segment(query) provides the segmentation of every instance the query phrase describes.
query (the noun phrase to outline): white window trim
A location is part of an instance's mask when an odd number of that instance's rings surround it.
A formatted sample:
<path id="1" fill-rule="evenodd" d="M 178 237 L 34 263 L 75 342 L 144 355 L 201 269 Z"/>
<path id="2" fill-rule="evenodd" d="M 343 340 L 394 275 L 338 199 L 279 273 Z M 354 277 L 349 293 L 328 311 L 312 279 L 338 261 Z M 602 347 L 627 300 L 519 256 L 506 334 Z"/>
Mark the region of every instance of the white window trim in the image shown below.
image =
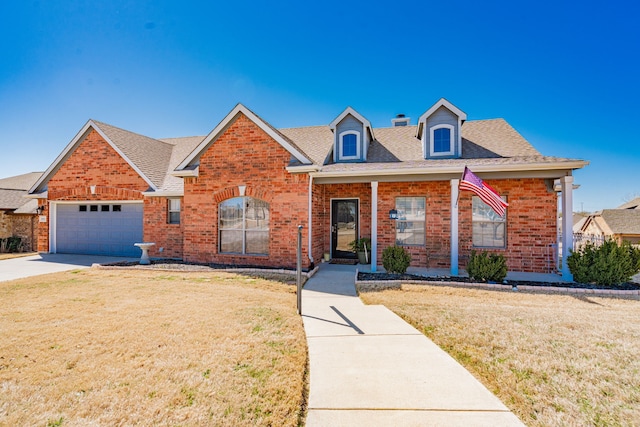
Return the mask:
<path id="1" fill-rule="evenodd" d="M 436 125 L 430 128 L 430 135 L 429 152 L 430 156 L 449 156 L 454 154 L 455 147 L 454 143 L 455 139 L 454 126 L 447 124 L 439 124 L 441 125 Z M 434 147 L 434 133 L 436 130 L 445 128 L 450 130 L 450 150 L 446 152 L 435 152 Z"/>
<path id="2" fill-rule="evenodd" d="M 361 158 L 361 141 L 360 143 L 361 137 L 360 132 L 349 130 L 351 131 L 345 131 L 340 133 L 338 137 L 338 160 L 357 160 Z M 351 134 L 356 136 L 356 156 L 342 156 L 343 150 L 343 140 L 344 136 Z"/>
<path id="3" fill-rule="evenodd" d="M 168 198 L 167 207 L 167 223 L 170 224 L 180 224 L 181 222 L 181 207 L 182 203 L 180 198 Z M 172 222 L 171 219 L 171 213 L 178 213 L 178 221 L 176 222 Z M 172 208 L 172 201 L 177 201 L 178 203 L 178 208 L 177 210 L 173 209 Z"/>
<path id="4" fill-rule="evenodd" d="M 426 244 L 426 227 L 427 223 L 426 218 L 427 220 L 426 210 L 427 206 L 426 201 L 426 196 L 395 196 L 395 202 L 394 209 L 398 210 L 398 199 L 402 198 L 405 199 L 411 198 L 418 199 L 423 199 L 425 208 L 424 215 L 422 220 L 413 220 L 413 222 L 422 222 L 425 233 L 423 236 L 425 240 L 421 243 L 413 244 L 398 244 L 398 228 L 395 229 L 395 234 L 394 238 L 395 244 L 400 246 L 407 247 L 424 247 Z M 398 221 L 408 221 L 407 219 Z"/>
<path id="5" fill-rule="evenodd" d="M 220 254 L 231 255 L 254 256 L 260 257 L 261 256 L 268 256 L 270 253 L 248 253 L 246 248 L 247 244 L 246 235 L 247 231 L 267 231 L 270 237 L 271 229 L 269 224 L 268 230 L 256 230 L 251 228 L 247 228 L 246 222 L 247 199 L 253 199 L 263 201 L 262 199 L 256 198 L 249 196 L 237 196 L 225 200 L 219 203 L 218 206 L 231 199 L 239 198 L 243 199 L 242 220 L 242 229 L 226 229 L 222 227 L 220 215 L 218 215 L 218 250 Z M 242 252 L 223 252 L 222 249 L 221 231 L 242 231 Z M 272 204 L 268 204 L 270 210 Z"/>
<path id="6" fill-rule="evenodd" d="M 508 227 L 507 214 L 503 217 L 498 219 L 490 220 L 477 220 L 473 219 L 473 212 L 472 215 L 472 248 L 488 249 L 493 250 L 507 250 Z M 504 224 L 504 241 L 503 245 L 496 246 L 486 245 L 482 245 L 476 244 L 474 240 L 473 227 L 474 223 L 497 224 Z M 474 200 L 478 200 L 486 205 L 479 196 L 473 195 L 472 198 L 472 207 Z M 502 200 L 507 201 L 506 196 L 500 196 Z M 486 206 L 490 209 L 492 208 L 489 205 Z"/>

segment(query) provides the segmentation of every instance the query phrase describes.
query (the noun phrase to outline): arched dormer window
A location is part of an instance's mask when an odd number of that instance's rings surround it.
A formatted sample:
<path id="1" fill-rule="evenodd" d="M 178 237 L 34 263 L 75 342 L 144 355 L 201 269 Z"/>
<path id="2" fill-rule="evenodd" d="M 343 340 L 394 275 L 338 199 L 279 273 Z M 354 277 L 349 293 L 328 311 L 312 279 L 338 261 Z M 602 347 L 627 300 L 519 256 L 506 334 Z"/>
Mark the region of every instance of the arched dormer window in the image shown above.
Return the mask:
<path id="1" fill-rule="evenodd" d="M 269 203 L 252 197 L 236 197 L 223 201 L 218 205 L 219 225 L 219 253 L 263 255 L 268 255 L 269 241 L 269 226 L 270 212 Z"/>
<path id="2" fill-rule="evenodd" d="M 357 160 L 361 158 L 360 145 L 360 133 L 355 131 L 347 131 L 340 133 L 339 138 L 338 151 L 338 160 Z"/>
<path id="3" fill-rule="evenodd" d="M 441 124 L 430 128 L 430 146 L 429 148 L 431 156 L 437 156 L 454 155 L 454 126 L 446 124 Z"/>

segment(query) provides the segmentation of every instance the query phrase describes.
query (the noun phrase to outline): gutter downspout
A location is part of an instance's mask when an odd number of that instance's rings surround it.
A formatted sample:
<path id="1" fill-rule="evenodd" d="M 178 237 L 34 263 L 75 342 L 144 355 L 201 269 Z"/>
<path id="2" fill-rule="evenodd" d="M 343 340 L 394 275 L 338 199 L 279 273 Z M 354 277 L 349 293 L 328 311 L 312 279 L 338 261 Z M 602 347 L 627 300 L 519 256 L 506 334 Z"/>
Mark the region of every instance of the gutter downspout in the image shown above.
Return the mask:
<path id="1" fill-rule="evenodd" d="M 313 176 L 309 173 L 308 204 L 308 257 L 311 263 L 314 263 L 313 252 L 312 254 L 313 246 L 312 248 L 313 242 L 312 234 L 313 230 L 312 220 L 313 216 L 312 211 L 313 205 L 312 194 L 312 190 Z"/>

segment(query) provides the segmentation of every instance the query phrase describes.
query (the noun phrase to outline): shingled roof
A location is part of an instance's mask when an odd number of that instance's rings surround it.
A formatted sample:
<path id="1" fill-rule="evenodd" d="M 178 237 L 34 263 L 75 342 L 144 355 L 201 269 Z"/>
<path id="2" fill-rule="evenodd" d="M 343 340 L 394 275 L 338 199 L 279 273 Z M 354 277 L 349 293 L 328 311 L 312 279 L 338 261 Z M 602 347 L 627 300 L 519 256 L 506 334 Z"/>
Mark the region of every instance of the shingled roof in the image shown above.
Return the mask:
<path id="1" fill-rule="evenodd" d="M 43 172 L 33 172 L 16 176 L 0 179 L 0 210 L 9 210 L 15 213 L 34 213 L 37 206 L 37 202 L 24 198 L 28 191 L 41 176 Z"/>
<path id="2" fill-rule="evenodd" d="M 292 160 L 289 166 L 304 166 L 301 172 L 313 167 L 320 173 L 347 175 L 351 173 L 364 175 L 378 171 L 393 174 L 393 170 L 416 171 L 421 174 L 427 169 L 433 171 L 462 170 L 464 166 L 479 166 L 484 172 L 492 171 L 540 169 L 569 170 L 582 167 L 587 163 L 580 160 L 544 156 L 503 119 L 465 121 L 462 125 L 462 154 L 460 158 L 427 159 L 423 157 L 422 141 L 417 137 L 418 126 L 405 126 L 382 128 L 375 128 L 374 137 L 370 144 L 365 162 L 343 163 L 334 163 L 332 154 L 334 135 L 330 125 L 277 129 L 239 103 L 208 136 L 155 139 L 119 128 L 102 122 L 90 120 L 47 171 L 31 192 L 43 192 L 46 188 L 46 183 L 92 126 L 101 132 L 150 185 L 150 193 L 181 193 L 183 189 L 183 179 L 173 174 L 190 162 L 197 165 L 199 153 L 205 149 L 237 114 L 243 113 L 256 122 L 268 133 L 292 153 Z"/>
<path id="3" fill-rule="evenodd" d="M 612 234 L 627 234 L 625 235 L 634 234 L 640 235 L 640 210 L 632 209 L 605 209 L 600 214 L 602 219 L 610 229 Z"/>

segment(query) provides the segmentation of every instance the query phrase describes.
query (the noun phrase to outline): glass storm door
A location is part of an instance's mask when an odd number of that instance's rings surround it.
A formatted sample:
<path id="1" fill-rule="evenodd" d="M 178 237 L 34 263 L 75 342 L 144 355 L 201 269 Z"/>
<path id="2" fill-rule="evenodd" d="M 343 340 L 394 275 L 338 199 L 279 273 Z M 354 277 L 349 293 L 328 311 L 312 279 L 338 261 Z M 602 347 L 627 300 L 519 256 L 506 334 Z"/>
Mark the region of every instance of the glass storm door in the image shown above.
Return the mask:
<path id="1" fill-rule="evenodd" d="M 332 200 L 331 232 L 332 258 L 355 258 L 356 254 L 351 249 L 349 244 L 357 238 L 358 228 L 358 199 L 350 199 L 348 200 Z"/>

